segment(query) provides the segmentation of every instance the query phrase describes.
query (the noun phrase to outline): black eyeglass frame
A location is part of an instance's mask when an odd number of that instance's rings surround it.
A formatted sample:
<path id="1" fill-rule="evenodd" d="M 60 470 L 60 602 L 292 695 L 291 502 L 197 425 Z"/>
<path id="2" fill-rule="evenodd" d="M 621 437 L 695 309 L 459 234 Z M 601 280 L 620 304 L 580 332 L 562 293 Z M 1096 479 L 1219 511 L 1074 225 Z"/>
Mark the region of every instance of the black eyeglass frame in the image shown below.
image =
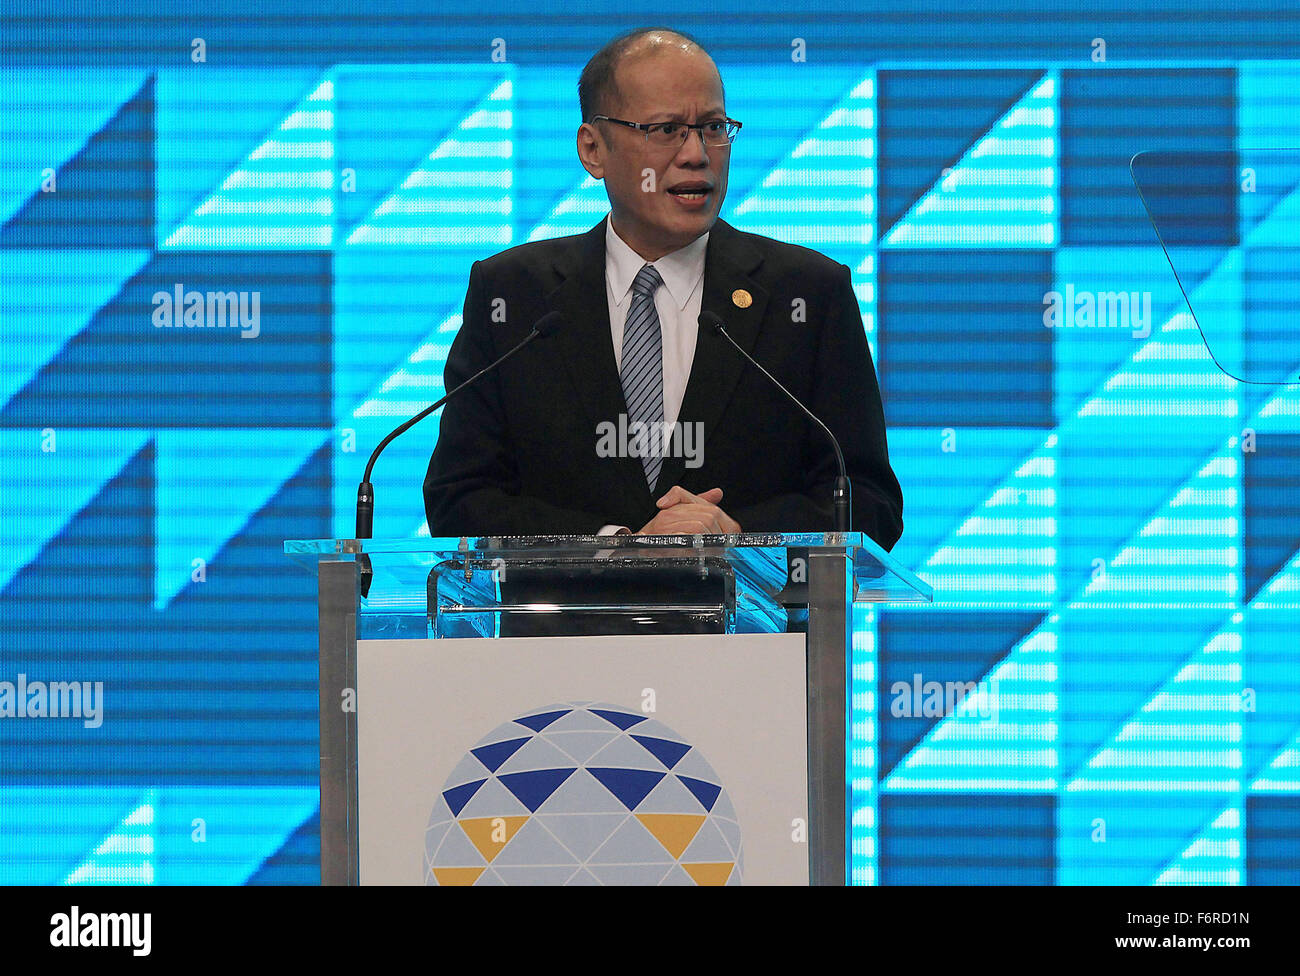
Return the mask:
<path id="1" fill-rule="evenodd" d="M 680 126 L 685 130 L 693 130 L 699 133 L 702 142 L 706 147 L 719 148 L 732 145 L 743 126 L 741 122 L 727 117 L 710 119 L 699 123 L 687 123 L 672 120 L 654 123 L 641 123 L 600 115 L 592 116 L 591 122 L 604 120 L 643 132 L 647 143 L 652 130 L 666 126 Z M 726 124 L 727 143 L 723 144 L 710 144 L 705 140 L 704 127 L 720 121 Z M 682 145 L 689 139 L 689 131 L 682 137 Z"/>

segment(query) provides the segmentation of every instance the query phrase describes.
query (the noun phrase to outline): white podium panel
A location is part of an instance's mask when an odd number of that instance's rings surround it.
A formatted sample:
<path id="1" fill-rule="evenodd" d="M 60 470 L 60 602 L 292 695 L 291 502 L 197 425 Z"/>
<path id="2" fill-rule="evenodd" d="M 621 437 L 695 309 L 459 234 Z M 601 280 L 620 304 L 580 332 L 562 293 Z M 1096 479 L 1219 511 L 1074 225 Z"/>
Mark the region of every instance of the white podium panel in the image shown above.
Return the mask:
<path id="1" fill-rule="evenodd" d="M 406 640 L 357 641 L 357 718 L 359 877 L 362 884 L 807 884 L 809 880 L 805 637 L 796 634 Z"/>

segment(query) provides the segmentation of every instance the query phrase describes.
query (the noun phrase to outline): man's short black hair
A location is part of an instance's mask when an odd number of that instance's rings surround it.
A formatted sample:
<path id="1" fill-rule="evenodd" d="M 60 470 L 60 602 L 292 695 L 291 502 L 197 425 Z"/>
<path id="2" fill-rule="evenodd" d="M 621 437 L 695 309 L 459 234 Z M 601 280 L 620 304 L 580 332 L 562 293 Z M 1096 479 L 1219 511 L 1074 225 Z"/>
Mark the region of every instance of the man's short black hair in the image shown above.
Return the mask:
<path id="1" fill-rule="evenodd" d="M 650 34 L 661 33 L 678 37 L 702 51 L 703 47 L 696 39 L 677 29 L 665 27 L 647 27 L 633 30 L 615 37 L 606 44 L 591 58 L 582 71 L 578 85 L 579 102 L 583 122 L 590 122 L 594 116 L 608 113 L 620 96 L 614 77 L 616 67 L 630 48 L 643 37 Z"/>

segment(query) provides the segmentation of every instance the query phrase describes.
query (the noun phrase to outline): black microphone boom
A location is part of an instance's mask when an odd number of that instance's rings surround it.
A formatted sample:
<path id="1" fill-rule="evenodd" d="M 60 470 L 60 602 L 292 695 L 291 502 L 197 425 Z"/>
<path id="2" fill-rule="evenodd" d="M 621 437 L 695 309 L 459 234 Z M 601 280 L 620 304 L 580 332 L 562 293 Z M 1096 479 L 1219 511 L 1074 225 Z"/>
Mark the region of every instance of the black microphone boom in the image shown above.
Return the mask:
<path id="1" fill-rule="evenodd" d="M 833 508 L 833 532 L 851 532 L 851 486 L 841 448 L 836 438 L 827 426 L 747 352 L 727 333 L 723 320 L 715 312 L 705 311 L 698 317 L 700 326 L 709 328 L 716 334 L 724 338 L 747 360 L 780 390 L 827 435 L 834 450 L 840 474 L 835 480 L 832 496 Z"/>
<path id="2" fill-rule="evenodd" d="M 536 338 L 549 336 L 564 324 L 565 316 L 553 310 L 537 321 L 527 336 L 498 359 L 463 382 L 440 399 L 389 433 L 374 450 L 365 469 L 362 481 L 358 487 L 356 517 L 356 539 L 368 539 L 372 537 L 374 504 L 374 492 L 370 477 L 375 463 L 388 444 L 488 373 L 496 369 Z"/>

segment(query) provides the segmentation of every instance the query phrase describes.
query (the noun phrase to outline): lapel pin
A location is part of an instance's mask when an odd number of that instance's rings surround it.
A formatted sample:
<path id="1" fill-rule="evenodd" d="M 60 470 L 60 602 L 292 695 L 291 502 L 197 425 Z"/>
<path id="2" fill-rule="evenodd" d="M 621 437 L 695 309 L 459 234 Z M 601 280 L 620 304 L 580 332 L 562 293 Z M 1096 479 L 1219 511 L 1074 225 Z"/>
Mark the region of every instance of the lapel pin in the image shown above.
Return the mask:
<path id="1" fill-rule="evenodd" d="M 753 299 L 748 291 L 741 289 L 737 289 L 730 295 L 735 306 L 742 309 L 747 308 L 752 304 Z"/>

